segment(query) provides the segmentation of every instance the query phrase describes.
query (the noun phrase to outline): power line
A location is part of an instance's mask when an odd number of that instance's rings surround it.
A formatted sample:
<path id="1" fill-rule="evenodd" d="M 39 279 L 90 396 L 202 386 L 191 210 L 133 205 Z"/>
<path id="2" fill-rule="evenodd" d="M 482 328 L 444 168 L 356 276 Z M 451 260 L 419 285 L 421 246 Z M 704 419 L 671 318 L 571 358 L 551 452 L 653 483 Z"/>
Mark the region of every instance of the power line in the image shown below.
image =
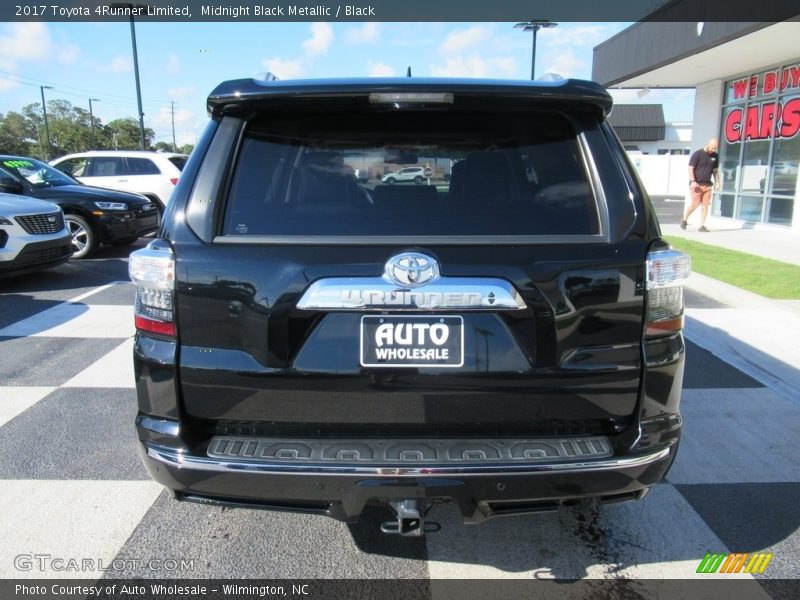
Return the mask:
<path id="1" fill-rule="evenodd" d="M 121 94 L 117 94 L 109 92 L 101 92 L 96 90 L 63 84 L 51 81 L 28 76 L 24 76 L 2 70 L 0 70 L 0 79 L 4 79 L 28 86 L 38 87 L 43 84 L 52 86 L 53 88 L 65 93 L 69 90 L 74 90 L 73 93 L 80 92 L 82 97 L 87 94 L 95 96 L 100 96 L 112 100 L 118 100 L 127 101 L 129 96 Z M 168 100 L 143 100 L 143 104 L 148 104 L 151 108 L 155 106 L 160 108 L 168 104 Z"/>

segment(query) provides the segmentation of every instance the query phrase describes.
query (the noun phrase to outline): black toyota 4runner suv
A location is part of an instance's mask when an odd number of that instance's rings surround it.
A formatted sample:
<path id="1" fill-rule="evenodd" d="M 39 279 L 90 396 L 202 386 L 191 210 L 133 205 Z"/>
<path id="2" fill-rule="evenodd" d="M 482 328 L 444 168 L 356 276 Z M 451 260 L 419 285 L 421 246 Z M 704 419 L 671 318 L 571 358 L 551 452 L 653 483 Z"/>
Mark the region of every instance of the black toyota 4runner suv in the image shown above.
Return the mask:
<path id="1" fill-rule="evenodd" d="M 157 239 L 130 257 L 130 274 L 137 287 L 135 361 L 140 451 L 149 473 L 180 499 L 320 513 L 352 523 L 369 502 L 389 503 L 398 515 L 383 531 L 416 536 L 437 526 L 424 520 L 431 503 L 454 500 L 468 523 L 497 515 L 539 512 L 592 497 L 609 502 L 640 498 L 667 473 L 677 450 L 681 424 L 679 405 L 684 361 L 682 280 L 689 274 L 689 257 L 668 248 L 646 193 L 606 120 L 613 100 L 598 84 L 582 81 L 518 82 L 404 78 L 400 79 L 279 81 L 233 80 L 222 84 L 207 98 L 211 120 L 183 172 Z M 426 179 L 416 186 L 394 186 L 382 182 L 383 175 L 411 166 L 423 167 Z"/>

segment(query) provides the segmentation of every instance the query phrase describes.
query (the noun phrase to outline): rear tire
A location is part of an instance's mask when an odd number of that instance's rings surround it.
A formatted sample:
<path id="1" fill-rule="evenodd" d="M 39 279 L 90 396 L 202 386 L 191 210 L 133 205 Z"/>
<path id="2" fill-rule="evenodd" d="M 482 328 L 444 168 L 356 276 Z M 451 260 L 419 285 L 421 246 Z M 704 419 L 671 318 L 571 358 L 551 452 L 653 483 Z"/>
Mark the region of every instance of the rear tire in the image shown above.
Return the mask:
<path id="1" fill-rule="evenodd" d="M 396 179 L 392 177 L 391 177 L 386 180 L 386 183 L 390 185 L 394 185 L 396 183 Z"/>
<path id="2" fill-rule="evenodd" d="M 74 214 L 67 214 L 65 217 L 66 224 L 72 237 L 72 243 L 73 253 L 72 258 L 81 259 L 88 257 L 96 250 L 98 243 L 97 236 L 91 226 L 84 218 Z"/>
<path id="3" fill-rule="evenodd" d="M 414 178 L 414 183 L 418 185 L 422 184 L 424 181 L 423 177 L 419 176 L 418 176 Z"/>

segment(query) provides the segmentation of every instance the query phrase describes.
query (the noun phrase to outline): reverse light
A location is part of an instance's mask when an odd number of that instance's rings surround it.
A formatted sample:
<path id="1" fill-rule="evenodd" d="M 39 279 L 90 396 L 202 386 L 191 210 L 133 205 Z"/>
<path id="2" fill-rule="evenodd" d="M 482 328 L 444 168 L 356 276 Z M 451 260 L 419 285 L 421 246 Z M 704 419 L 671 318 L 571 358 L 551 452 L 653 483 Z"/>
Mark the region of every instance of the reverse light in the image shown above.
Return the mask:
<path id="1" fill-rule="evenodd" d="M 137 330 L 167 336 L 175 336 L 173 303 L 175 279 L 174 256 L 170 247 L 160 240 L 155 240 L 142 249 L 131 253 L 129 260 L 129 277 L 137 285 L 135 304 L 135 325 Z"/>
<path id="2" fill-rule="evenodd" d="M 103 210 L 119 210 L 121 211 L 130 209 L 128 205 L 124 203 L 108 202 L 103 201 L 99 201 L 94 203 L 97 207 Z"/>
<path id="3" fill-rule="evenodd" d="M 647 296 L 646 337 L 656 337 L 678 332 L 683 328 L 684 318 L 683 283 L 691 272 L 691 258 L 682 252 L 672 249 L 650 252 L 647 257 L 646 266 L 646 282 Z"/>

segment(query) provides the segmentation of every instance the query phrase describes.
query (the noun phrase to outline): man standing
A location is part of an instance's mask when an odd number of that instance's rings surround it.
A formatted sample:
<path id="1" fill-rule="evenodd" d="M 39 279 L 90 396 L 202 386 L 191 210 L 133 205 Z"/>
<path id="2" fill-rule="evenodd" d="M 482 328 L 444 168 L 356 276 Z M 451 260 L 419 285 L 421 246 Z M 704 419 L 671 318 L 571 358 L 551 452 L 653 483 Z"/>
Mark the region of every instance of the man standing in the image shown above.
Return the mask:
<path id="1" fill-rule="evenodd" d="M 702 204 L 701 218 L 699 232 L 709 232 L 705 226 L 712 194 L 712 178 L 714 190 L 720 190 L 720 182 L 718 174 L 718 140 L 712 137 L 705 147 L 694 152 L 690 158 L 688 170 L 691 196 L 691 204 L 685 211 L 680 225 L 682 229 L 686 229 L 688 219 L 697 207 Z"/>

